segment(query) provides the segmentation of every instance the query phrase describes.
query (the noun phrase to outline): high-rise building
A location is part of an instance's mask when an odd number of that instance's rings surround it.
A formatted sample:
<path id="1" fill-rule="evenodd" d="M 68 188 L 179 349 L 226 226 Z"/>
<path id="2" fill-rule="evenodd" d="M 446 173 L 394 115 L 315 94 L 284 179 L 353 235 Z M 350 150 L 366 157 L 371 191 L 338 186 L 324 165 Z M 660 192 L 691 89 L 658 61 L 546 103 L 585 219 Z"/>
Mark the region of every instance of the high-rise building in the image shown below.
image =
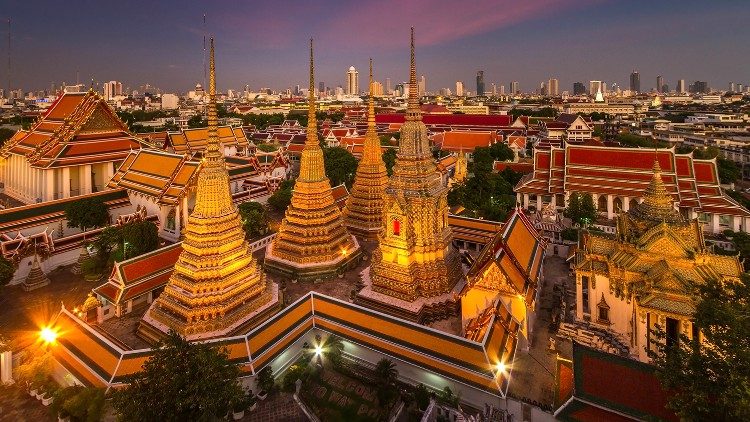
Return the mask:
<path id="1" fill-rule="evenodd" d="M 634 93 L 638 93 L 641 92 L 640 83 L 640 77 L 639 72 L 634 70 L 630 75 L 630 91 Z"/>
<path id="2" fill-rule="evenodd" d="M 161 109 L 177 109 L 178 107 L 179 99 L 178 95 L 167 93 L 161 95 Z"/>
<path id="3" fill-rule="evenodd" d="M 464 86 L 463 82 L 459 81 L 457 81 L 456 84 L 456 96 L 458 96 L 460 97 L 464 95 Z"/>
<path id="4" fill-rule="evenodd" d="M 325 93 L 325 84 L 322 80 L 321 82 L 320 80 L 318 90 L 321 95 L 324 95 Z"/>
<path id="5" fill-rule="evenodd" d="M 351 66 L 347 72 L 347 78 L 346 95 L 358 95 L 359 93 L 358 77 L 358 73 L 354 66 Z"/>
<path id="6" fill-rule="evenodd" d="M 548 81 L 547 88 L 547 95 L 551 96 L 555 96 L 559 95 L 559 84 L 558 79 L 554 78 L 550 78 Z"/>
<path id="7" fill-rule="evenodd" d="M 540 86 L 538 92 L 541 96 L 547 95 L 547 87 L 545 82 L 543 80 L 541 83 L 540 81 Z"/>
<path id="8" fill-rule="evenodd" d="M 505 85 L 500 85 L 500 95 L 502 96 L 506 95 L 506 90 Z"/>
<path id="9" fill-rule="evenodd" d="M 679 79 L 677 83 L 677 87 L 676 89 L 677 93 L 686 93 L 685 79 Z"/>
<path id="10" fill-rule="evenodd" d="M 511 95 L 515 95 L 520 93 L 518 81 L 512 81 L 510 84 L 510 93 Z"/>
<path id="11" fill-rule="evenodd" d="M 484 74 L 484 72 L 480 70 L 481 71 L 477 71 L 476 78 L 476 87 L 477 89 L 476 96 L 483 96 L 485 91 Z"/>
<path id="12" fill-rule="evenodd" d="M 662 93 L 667 93 L 669 92 L 669 88 L 668 84 L 663 84 L 661 90 Z"/>
<path id="13" fill-rule="evenodd" d="M 661 93 L 665 91 L 661 90 L 664 85 L 664 79 L 662 75 L 658 75 L 656 79 L 656 88 L 657 92 Z"/>
<path id="14" fill-rule="evenodd" d="M 456 310 L 456 296 L 453 290 L 462 275 L 458 252 L 452 244 L 452 234 L 447 222 L 448 214 L 447 189 L 437 171 L 425 125 L 422 120 L 419 99 L 417 95 L 413 29 L 412 31 L 410 77 L 410 88 L 405 121 L 400 130 L 400 140 L 393 173 L 385 190 L 383 227 L 377 246 L 372 255 L 369 279 L 356 297 L 356 301 L 372 308 L 398 315 L 422 323 L 427 317 L 424 308 L 429 307 L 429 313 L 447 315 Z"/>
<path id="15" fill-rule="evenodd" d="M 418 83 L 418 94 L 420 97 L 425 95 L 426 93 L 426 79 L 424 73 L 423 76 L 422 74 Z"/>
<path id="16" fill-rule="evenodd" d="M 386 82 L 385 92 L 387 95 L 391 95 L 392 93 L 391 79 L 387 77 Z"/>
<path id="17" fill-rule="evenodd" d="M 736 92 L 735 82 L 729 82 L 728 92 L 732 93 Z"/>
<path id="18" fill-rule="evenodd" d="M 695 81 L 692 85 L 693 89 L 692 90 L 693 93 L 708 93 L 709 91 L 708 83 L 704 81 Z"/>
<path id="19" fill-rule="evenodd" d="M 117 81 L 111 81 L 104 83 L 104 100 L 108 101 L 118 96 L 122 96 L 122 83 Z"/>
<path id="20" fill-rule="evenodd" d="M 575 82 L 573 85 L 573 94 L 576 95 L 582 95 L 586 94 L 586 89 L 583 83 L 581 82 Z"/>
<path id="21" fill-rule="evenodd" d="M 372 84 L 372 95 L 376 97 L 380 97 L 384 95 L 383 87 L 382 83 L 378 82 L 379 81 L 374 81 Z"/>

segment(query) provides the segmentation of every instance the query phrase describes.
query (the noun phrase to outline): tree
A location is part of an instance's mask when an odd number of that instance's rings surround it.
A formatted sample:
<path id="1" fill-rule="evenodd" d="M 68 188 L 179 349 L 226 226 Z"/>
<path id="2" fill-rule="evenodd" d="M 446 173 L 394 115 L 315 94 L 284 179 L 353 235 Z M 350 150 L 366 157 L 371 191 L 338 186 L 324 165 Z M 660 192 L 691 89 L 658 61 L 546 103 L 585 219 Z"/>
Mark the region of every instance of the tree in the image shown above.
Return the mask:
<path id="1" fill-rule="evenodd" d="M 323 148 L 325 170 L 326 176 L 330 179 L 332 187 L 343 183 L 346 184 L 347 188 L 351 188 L 357 168 L 357 160 L 350 152 L 343 148 L 339 147 Z"/>
<path id="2" fill-rule="evenodd" d="M 447 199 L 449 207 L 459 206 L 463 206 L 465 201 L 465 197 L 466 189 L 465 183 L 455 183 L 449 190 Z"/>
<path id="3" fill-rule="evenodd" d="M 491 156 L 497 161 L 512 161 L 515 157 L 515 153 L 508 146 L 508 145 L 502 142 L 496 142 L 489 147 Z"/>
<path id="4" fill-rule="evenodd" d="M 387 148 L 385 152 L 384 152 L 382 156 L 389 178 L 393 173 L 393 167 L 395 163 L 397 152 L 395 148 Z"/>
<path id="5" fill-rule="evenodd" d="M 124 259 L 141 255 L 157 249 L 159 245 L 158 227 L 151 221 L 133 221 L 118 228 L 122 242 L 123 251 L 122 255 Z"/>
<path id="6" fill-rule="evenodd" d="M 15 271 L 15 267 L 11 261 L 0 255 L 0 287 L 7 285 L 12 279 L 14 275 Z"/>
<path id="7" fill-rule="evenodd" d="M 266 232 L 268 228 L 268 217 L 265 207 L 260 203 L 252 201 L 248 201 L 240 204 L 238 208 L 244 230 L 248 239 L 260 236 Z"/>
<path id="8" fill-rule="evenodd" d="M 225 348 L 217 349 L 208 344 L 189 342 L 171 330 L 166 337 L 155 349 L 155 353 L 144 363 L 142 371 L 130 378 L 128 387 L 114 392 L 112 402 L 122 421 L 173 421 L 214 420 L 224 417 L 230 409 L 232 403 L 236 403 L 244 399 L 244 392 L 237 379 L 240 374 L 239 368 L 230 361 L 228 352 Z"/>
<path id="9" fill-rule="evenodd" d="M 196 128 L 207 127 L 208 122 L 199 114 L 195 115 L 188 119 L 188 128 Z"/>
<path id="10" fill-rule="evenodd" d="M 268 198 L 268 204 L 275 210 L 280 212 L 284 212 L 287 208 L 291 202 L 292 195 L 293 193 L 292 188 L 285 188 L 281 187 Z"/>
<path id="11" fill-rule="evenodd" d="M 68 227 L 72 227 L 79 228 L 84 231 L 88 228 L 101 227 L 109 223 L 109 215 L 108 208 L 100 198 L 94 197 L 89 198 L 83 198 L 72 201 L 65 207 L 65 215 Z"/>
<path id="12" fill-rule="evenodd" d="M 4 145 L 5 142 L 13 136 L 16 132 L 16 131 L 6 128 L 1 128 L 0 126 L 0 147 Z"/>
<path id="13" fill-rule="evenodd" d="M 659 340 L 656 352 L 648 351 L 658 369 L 656 373 L 664 389 L 670 392 L 669 407 L 676 411 L 678 415 L 688 420 L 710 420 L 715 421 L 750 420 L 750 276 L 746 272 L 738 282 L 724 282 L 711 278 L 703 285 L 697 285 L 695 292 L 697 300 L 694 322 L 705 341 L 697 341 L 682 335 L 678 341 L 668 344 L 665 333 L 661 328 L 652 333 Z"/>
<path id="14" fill-rule="evenodd" d="M 333 366 L 338 366 L 341 362 L 343 354 L 344 345 L 342 340 L 340 337 L 333 335 L 329 335 L 326 339 L 322 347 L 323 353 L 327 359 L 331 361 L 335 365 Z"/>
<path id="15" fill-rule="evenodd" d="M 392 387 L 398 377 L 398 371 L 394 363 L 388 359 L 384 358 L 379 360 L 374 370 L 375 382 L 378 388 L 377 392 L 378 400 L 381 405 L 387 404 L 393 397 L 395 392 Z"/>
<path id="16" fill-rule="evenodd" d="M 579 224 L 586 225 L 591 224 L 596 221 L 598 214 L 596 206 L 594 203 L 592 195 L 590 193 L 586 193 L 581 196 L 581 214 Z"/>
<path id="17" fill-rule="evenodd" d="M 273 144 L 257 144 L 257 149 L 263 152 L 273 152 L 277 150 L 278 150 L 278 146 Z"/>
<path id="18" fill-rule="evenodd" d="M 469 169 L 475 176 L 480 173 L 488 173 L 492 172 L 494 160 L 490 148 L 486 147 L 476 147 L 472 155 L 472 162 Z"/>
<path id="19" fill-rule="evenodd" d="M 741 177 L 741 171 L 739 167 L 733 162 L 722 158 L 717 158 L 717 165 L 719 176 L 720 182 L 723 184 L 728 184 L 733 183 Z"/>

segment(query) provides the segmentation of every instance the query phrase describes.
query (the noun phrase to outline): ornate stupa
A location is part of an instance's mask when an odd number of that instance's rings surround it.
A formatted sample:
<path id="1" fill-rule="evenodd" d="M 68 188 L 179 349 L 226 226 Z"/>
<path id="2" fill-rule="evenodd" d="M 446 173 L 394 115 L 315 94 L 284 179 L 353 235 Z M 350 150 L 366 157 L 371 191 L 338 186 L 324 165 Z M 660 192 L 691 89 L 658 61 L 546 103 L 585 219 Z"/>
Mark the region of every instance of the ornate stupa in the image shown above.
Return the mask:
<path id="1" fill-rule="evenodd" d="M 252 327 L 270 313 L 276 311 L 279 305 L 278 288 L 276 284 L 267 282 L 247 243 L 238 212 L 232 201 L 227 169 L 220 149 L 217 127 L 215 68 L 213 39 L 211 39 L 207 145 L 197 183 L 196 204 L 184 230 L 183 249 L 163 293 L 154 302 L 143 318 L 137 331 L 148 340 L 156 340 L 171 328 L 190 340 L 207 338 L 235 333 Z"/>
<path id="2" fill-rule="evenodd" d="M 380 235 L 378 248 L 374 251 L 369 276 L 365 278 L 365 286 L 356 298 L 360 303 L 415 320 L 437 319 L 456 312 L 457 306 L 454 290 L 462 276 L 458 253 L 451 243 L 451 231 L 447 223 L 448 212 L 447 189 L 442 183 L 431 150 L 426 127 L 422 120 L 417 90 L 416 71 L 414 56 L 414 36 L 412 27 L 409 98 L 405 121 L 401 128 L 400 143 L 392 176 L 386 189 L 384 211 L 384 228 Z"/>
<path id="3" fill-rule="evenodd" d="M 453 183 L 461 183 L 467 178 L 468 170 L 468 165 L 466 155 L 462 150 L 460 150 L 456 161 L 453 179 Z"/>
<path id="4" fill-rule="evenodd" d="M 370 240 L 375 240 L 383 227 L 383 197 L 388 181 L 387 171 L 382 156 L 380 141 L 376 131 L 372 67 L 372 60 L 370 60 L 370 79 L 368 113 L 368 126 L 365 136 L 363 154 L 357 168 L 355 180 L 344 211 L 345 222 L 350 231 L 354 234 Z"/>
<path id="5" fill-rule="evenodd" d="M 26 278 L 22 284 L 23 291 L 29 291 L 37 289 L 50 284 L 50 280 L 41 268 L 39 256 L 35 254 L 33 259 L 33 263 L 31 268 Z"/>
<path id="6" fill-rule="evenodd" d="M 323 155 L 317 133 L 315 98 L 313 52 L 311 39 L 310 48 L 310 77 L 307 137 L 301 157 L 300 174 L 296 180 L 291 201 L 275 238 L 266 251 L 264 264 L 267 270 L 297 279 L 316 280 L 338 275 L 356 263 L 361 254 L 360 246 L 355 238 L 347 230 L 341 213 L 333 198 L 330 182 L 325 173 Z"/>

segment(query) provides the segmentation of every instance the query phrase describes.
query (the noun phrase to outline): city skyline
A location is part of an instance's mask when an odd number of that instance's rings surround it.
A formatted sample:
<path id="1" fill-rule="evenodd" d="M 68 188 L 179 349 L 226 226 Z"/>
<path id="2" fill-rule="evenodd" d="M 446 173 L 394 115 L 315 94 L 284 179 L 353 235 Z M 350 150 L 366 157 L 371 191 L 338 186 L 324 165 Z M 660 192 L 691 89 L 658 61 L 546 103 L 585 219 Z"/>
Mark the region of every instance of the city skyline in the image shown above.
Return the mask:
<path id="1" fill-rule="evenodd" d="M 227 75 L 220 83 L 219 90 L 268 87 L 279 90 L 305 81 L 305 40 L 311 36 L 319 40 L 319 79 L 329 87 L 346 86 L 345 71 L 350 65 L 362 70 L 371 56 L 375 61 L 375 80 L 407 81 L 408 74 L 402 62 L 408 51 L 402 40 L 411 25 L 423 28 L 416 40 L 420 56 L 419 73 L 427 75 L 427 90 L 433 92 L 461 81 L 470 88 L 478 70 L 484 71 L 486 85 L 509 86 L 511 81 L 519 81 L 521 91 L 529 91 L 553 75 L 559 79 L 560 91 L 572 91 L 573 82 L 601 80 L 627 88 L 630 71 L 639 70 L 645 92 L 653 89 L 656 75 L 663 75 L 666 84 L 674 88 L 678 79 L 708 81 L 710 87 L 724 89 L 729 82 L 748 84 L 748 58 L 738 54 L 746 25 L 729 25 L 750 18 L 750 9 L 734 3 L 666 2 L 567 1 L 538 0 L 519 5 L 476 2 L 453 11 L 451 2 L 411 2 L 403 8 L 390 1 L 351 6 L 333 1 L 320 2 L 312 6 L 289 1 L 280 5 L 262 2 L 247 6 L 197 4 L 175 7 L 177 3 L 91 4 L 84 7 L 50 4 L 43 9 L 12 0 L 0 7 L 3 23 L 2 62 L 7 61 L 7 18 L 12 19 L 12 89 L 45 90 L 54 82 L 80 83 L 122 81 L 125 86 L 137 87 L 147 83 L 169 92 L 184 92 L 203 80 L 203 13 L 207 13 L 206 34 L 217 37 L 217 56 L 226 63 Z M 362 26 L 359 16 L 383 16 L 376 23 Z M 7 66 L 0 66 L 0 87 L 7 88 Z M 699 49 L 704 58 L 695 61 L 695 50 Z M 356 37 L 340 37 L 342 33 L 354 33 Z M 53 35 L 63 29 L 66 36 Z M 400 10 L 391 17 L 388 10 Z"/>

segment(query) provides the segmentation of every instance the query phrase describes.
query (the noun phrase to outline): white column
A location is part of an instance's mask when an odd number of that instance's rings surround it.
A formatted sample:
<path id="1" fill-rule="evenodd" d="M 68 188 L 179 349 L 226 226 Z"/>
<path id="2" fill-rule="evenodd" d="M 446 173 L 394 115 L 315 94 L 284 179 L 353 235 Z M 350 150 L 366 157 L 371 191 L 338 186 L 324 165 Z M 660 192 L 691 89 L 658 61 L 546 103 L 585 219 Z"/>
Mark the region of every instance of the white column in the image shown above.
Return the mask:
<path id="1" fill-rule="evenodd" d="M 88 194 L 92 192 L 92 180 L 91 176 L 92 170 L 91 165 L 82 166 L 83 174 L 83 181 L 84 181 L 81 194 Z"/>
<path id="2" fill-rule="evenodd" d="M 114 163 L 112 162 L 105 162 L 107 163 L 103 163 L 104 170 L 104 174 L 103 183 L 102 189 L 104 189 L 107 185 L 114 174 Z"/>
<path id="3" fill-rule="evenodd" d="M 718 233 L 720 228 L 719 221 L 719 215 L 715 213 L 711 215 L 711 219 L 710 230 L 713 233 Z"/>
<path id="4" fill-rule="evenodd" d="M 0 353 L 0 384 L 5 385 L 9 385 L 14 383 L 12 376 L 12 351 L 7 351 Z"/>
<path id="5" fill-rule="evenodd" d="M 50 201 L 54 199 L 54 169 L 46 169 L 45 172 L 45 188 L 44 201 Z"/>
<path id="6" fill-rule="evenodd" d="M 608 194 L 607 197 L 607 218 L 611 220 L 612 219 L 614 214 L 613 205 L 613 196 Z"/>
<path id="7" fill-rule="evenodd" d="M 736 216 L 732 216 L 732 220 L 733 230 L 734 231 L 736 232 L 741 231 L 741 223 L 742 217 Z"/>
<path id="8" fill-rule="evenodd" d="M 622 210 L 623 212 L 627 212 L 629 211 L 629 207 L 630 199 L 631 198 L 625 197 L 623 198 L 622 199 Z"/>
<path id="9" fill-rule="evenodd" d="M 551 205 L 553 209 L 557 206 L 556 201 L 557 195 L 555 194 L 553 194 L 551 200 Z"/>
<path id="10" fill-rule="evenodd" d="M 537 211 L 541 210 L 542 206 L 542 197 L 541 195 L 537 195 L 536 200 L 536 209 Z"/>
<path id="11" fill-rule="evenodd" d="M 529 195 L 527 194 L 523 194 L 523 208 L 526 210 L 528 210 L 529 202 Z"/>
<path id="12" fill-rule="evenodd" d="M 63 167 L 62 169 L 62 173 L 61 177 L 62 181 L 62 197 L 65 198 L 69 198 L 70 196 L 70 167 Z"/>
<path id="13" fill-rule="evenodd" d="M 183 198 L 182 199 L 182 220 L 186 226 L 188 220 L 189 214 L 188 203 L 188 199 L 189 193 L 186 192 Z M 180 228 L 177 229 L 180 230 Z"/>

